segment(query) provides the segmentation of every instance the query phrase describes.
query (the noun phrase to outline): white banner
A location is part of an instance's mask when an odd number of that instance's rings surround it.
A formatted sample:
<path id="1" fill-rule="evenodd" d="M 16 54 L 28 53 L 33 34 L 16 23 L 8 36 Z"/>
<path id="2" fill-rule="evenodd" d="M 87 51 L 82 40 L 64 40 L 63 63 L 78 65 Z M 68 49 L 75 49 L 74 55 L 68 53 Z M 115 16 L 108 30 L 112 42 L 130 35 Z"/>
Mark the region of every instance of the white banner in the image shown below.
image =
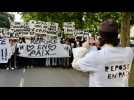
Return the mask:
<path id="1" fill-rule="evenodd" d="M 64 27 L 70 28 L 75 27 L 75 22 L 64 22 L 63 24 L 63 28 Z"/>
<path id="2" fill-rule="evenodd" d="M 13 49 L 15 52 L 15 47 L 11 47 L 9 43 L 9 39 L 7 38 L 1 38 L 0 41 L 0 63 L 8 63 L 8 61 L 11 57 L 12 53 L 13 55 Z"/>
<path id="3" fill-rule="evenodd" d="M 7 35 L 8 29 L 4 28 L 0 28 L 0 36 L 7 36 L 8 34 Z"/>
<path id="4" fill-rule="evenodd" d="M 48 22 L 38 21 L 32 21 L 34 20 L 27 22 L 12 22 L 11 25 L 10 32 L 15 34 L 16 37 L 23 36 L 28 36 L 38 34 L 43 34 L 41 33 L 45 34 L 44 33 L 46 34 L 48 30 Z"/>
<path id="5" fill-rule="evenodd" d="M 5 47 L 0 46 L 0 63 L 7 63 L 8 61 L 8 56 L 7 53 L 8 55 L 7 51 L 8 53 L 7 47 L 3 46 Z"/>
<path id="6" fill-rule="evenodd" d="M 47 32 L 50 33 L 54 33 L 58 32 L 58 23 L 53 22 L 49 22 L 48 24 L 48 28 Z"/>
<path id="7" fill-rule="evenodd" d="M 63 57 L 69 57 L 69 49 L 67 49 L 67 47 L 65 45 L 61 44 L 56 40 L 52 39 L 54 40 L 45 40 L 41 42 L 36 41 L 36 43 L 30 44 L 21 44 L 18 46 L 20 51 L 19 50 L 20 54 L 19 56 L 29 58 L 48 58 Z"/>
<path id="8" fill-rule="evenodd" d="M 58 28 L 59 24 L 55 22 L 51 22 L 37 21 L 32 20 L 30 21 L 29 22 L 29 27 L 37 34 L 52 34 L 56 35 L 57 31 L 58 33 Z"/>
<path id="9" fill-rule="evenodd" d="M 14 34 L 15 34 L 16 38 L 17 37 L 24 35 L 29 35 L 31 31 L 30 32 L 29 24 L 26 22 L 12 22 L 10 28 L 10 30 L 9 31 Z"/>
<path id="10" fill-rule="evenodd" d="M 64 28 L 64 33 L 67 34 L 74 34 L 75 28 Z"/>
<path id="11" fill-rule="evenodd" d="M 77 36 L 82 36 L 83 38 L 84 34 L 84 30 L 80 29 L 76 29 L 74 33 L 76 37 Z"/>
<path id="12" fill-rule="evenodd" d="M 3 33 L 1 34 L 5 33 L 5 28 L 0 28 L 0 34 Z"/>
<path id="13" fill-rule="evenodd" d="M 74 34 L 75 30 L 75 23 L 73 22 L 64 22 L 63 25 L 64 30 L 64 34 Z"/>
<path id="14" fill-rule="evenodd" d="M 48 22 L 38 21 L 33 20 L 29 21 L 29 27 L 34 33 L 38 34 L 42 33 L 46 33 L 48 29 Z"/>

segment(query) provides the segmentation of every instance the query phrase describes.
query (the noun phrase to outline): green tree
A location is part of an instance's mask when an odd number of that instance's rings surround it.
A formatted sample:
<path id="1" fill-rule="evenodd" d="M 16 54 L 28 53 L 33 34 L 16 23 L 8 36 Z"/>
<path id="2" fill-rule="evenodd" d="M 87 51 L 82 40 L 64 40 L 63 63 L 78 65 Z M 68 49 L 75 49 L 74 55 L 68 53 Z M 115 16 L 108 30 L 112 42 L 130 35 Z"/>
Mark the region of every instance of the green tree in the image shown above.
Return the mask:
<path id="1" fill-rule="evenodd" d="M 34 20 L 51 21 L 57 22 L 61 25 L 59 26 L 62 27 L 62 23 L 68 21 L 74 21 L 76 24 L 76 28 L 81 28 L 88 29 L 93 35 L 97 34 L 99 30 L 99 26 L 102 21 L 108 18 L 112 18 L 113 19 L 118 23 L 119 27 L 119 28 L 121 43 L 122 46 L 128 46 L 129 44 L 130 36 L 129 31 L 130 33 L 130 25 L 133 25 L 134 23 L 134 14 L 133 12 L 129 13 L 131 12 L 24 12 L 22 13 L 24 21 Z M 83 19 L 84 17 L 84 21 Z"/>
<path id="2" fill-rule="evenodd" d="M 113 19 L 119 24 L 119 29 L 121 26 L 120 27 L 121 21 L 121 13 L 119 12 L 86 12 L 85 15 L 85 21 L 84 28 L 89 29 L 92 33 L 93 34 L 97 34 L 99 30 L 99 26 L 102 21 L 108 18 L 112 18 Z"/>
<path id="3" fill-rule="evenodd" d="M 131 13 L 127 12 L 122 12 L 122 16 L 121 27 L 121 35 L 120 33 L 121 39 L 121 43 L 122 47 L 124 47 L 129 46 L 130 38 L 130 20 L 132 16 L 131 17 Z"/>
<path id="4" fill-rule="evenodd" d="M 23 12 L 22 15 L 22 19 L 23 17 L 24 21 L 35 20 L 48 21 L 52 21 L 57 22 L 61 25 L 59 26 L 62 27 L 62 23 L 65 22 L 70 21 L 74 21 L 76 25 L 76 28 L 84 28 L 88 29 L 94 33 L 98 32 L 99 27 L 99 23 L 103 20 L 108 18 L 112 18 L 115 19 L 120 25 L 121 18 L 120 20 L 121 16 L 121 13 L 119 12 Z M 83 19 L 84 16 L 84 21 Z"/>
<path id="5" fill-rule="evenodd" d="M 23 17 L 24 21 L 35 20 L 47 21 L 51 21 L 59 23 L 59 25 L 62 29 L 62 26 L 63 22 L 67 22 L 74 21 L 76 24 L 76 28 L 82 28 L 83 26 L 83 22 L 82 18 L 83 16 L 83 12 L 23 12 L 21 13 L 22 15 L 22 19 Z"/>
<path id="6" fill-rule="evenodd" d="M 3 28 L 10 28 L 10 24 L 12 20 L 13 22 L 14 18 L 14 15 L 12 14 L 7 13 L 9 12 L 0 12 L 0 27 Z"/>
<path id="7" fill-rule="evenodd" d="M 59 24 L 62 29 L 62 23 L 64 22 L 68 22 L 72 21 L 75 22 L 76 26 L 75 25 L 76 29 L 79 28 L 88 29 L 93 35 L 97 34 L 99 30 L 99 26 L 102 21 L 108 18 L 112 18 L 113 19 L 118 23 L 119 27 L 119 32 L 121 32 L 121 29 L 123 33 L 129 32 L 127 30 L 129 29 L 129 25 L 134 23 L 134 15 L 133 11 L 130 15 L 130 23 L 126 23 L 125 17 L 123 17 L 121 12 L 23 12 L 21 13 L 22 15 L 22 19 L 23 17 L 24 21 L 35 20 L 47 21 L 51 21 L 59 23 Z M 121 43 L 123 43 L 124 40 L 125 41 L 127 40 L 122 38 L 128 38 L 130 36 L 125 36 L 125 35 L 122 37 L 121 35 L 121 41 L 122 41 Z M 128 29 L 123 29 L 124 25 L 127 27 L 128 27 Z M 126 18 L 128 18 L 127 16 Z M 84 17 L 84 21 L 83 19 Z M 122 23 L 124 24 L 121 24 Z"/>

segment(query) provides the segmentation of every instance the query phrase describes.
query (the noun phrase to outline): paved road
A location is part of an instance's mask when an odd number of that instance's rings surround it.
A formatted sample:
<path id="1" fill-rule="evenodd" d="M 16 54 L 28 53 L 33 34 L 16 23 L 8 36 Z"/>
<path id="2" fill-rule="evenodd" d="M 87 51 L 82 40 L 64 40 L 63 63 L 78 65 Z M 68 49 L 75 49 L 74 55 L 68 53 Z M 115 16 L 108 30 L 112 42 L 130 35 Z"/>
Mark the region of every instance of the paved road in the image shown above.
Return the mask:
<path id="1" fill-rule="evenodd" d="M 87 87 L 88 85 L 88 74 L 73 70 L 74 69 L 70 69 L 54 68 L 30 68 L 32 69 L 28 69 L 12 70 L 14 71 L 8 70 L 0 70 L 0 87 Z"/>

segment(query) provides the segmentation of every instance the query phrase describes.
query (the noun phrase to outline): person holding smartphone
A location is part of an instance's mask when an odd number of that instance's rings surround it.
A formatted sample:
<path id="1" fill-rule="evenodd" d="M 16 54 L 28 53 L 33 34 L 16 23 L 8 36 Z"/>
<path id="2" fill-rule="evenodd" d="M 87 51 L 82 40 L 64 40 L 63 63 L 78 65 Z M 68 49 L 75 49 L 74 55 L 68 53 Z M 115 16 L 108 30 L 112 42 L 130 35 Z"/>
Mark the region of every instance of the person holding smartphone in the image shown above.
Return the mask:
<path id="1" fill-rule="evenodd" d="M 116 22 L 111 19 L 106 19 L 108 20 L 103 21 L 100 26 L 100 33 L 99 31 L 100 36 L 99 43 L 101 47 L 101 50 L 98 50 L 94 52 L 89 52 L 88 49 L 92 46 L 90 46 L 88 41 L 84 42 L 82 45 L 82 49 L 76 54 L 74 59 L 72 63 L 72 67 L 77 70 L 85 72 L 89 72 L 89 87 L 128 87 L 128 81 L 129 75 L 131 68 L 133 57 L 134 55 L 132 49 L 129 47 L 118 47 L 119 42 L 118 35 L 118 26 Z"/>

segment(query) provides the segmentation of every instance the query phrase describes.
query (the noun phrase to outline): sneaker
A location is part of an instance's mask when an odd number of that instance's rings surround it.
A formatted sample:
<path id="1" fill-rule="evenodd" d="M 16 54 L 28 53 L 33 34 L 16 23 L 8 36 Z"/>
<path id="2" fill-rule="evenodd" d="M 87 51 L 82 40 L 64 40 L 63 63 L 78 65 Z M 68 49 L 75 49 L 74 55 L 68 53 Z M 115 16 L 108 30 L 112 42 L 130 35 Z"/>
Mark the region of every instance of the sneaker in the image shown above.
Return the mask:
<path id="1" fill-rule="evenodd" d="M 9 70 L 9 68 L 6 68 L 6 70 Z"/>
<path id="2" fill-rule="evenodd" d="M 16 69 L 12 67 L 11 70 L 12 70 Z"/>

